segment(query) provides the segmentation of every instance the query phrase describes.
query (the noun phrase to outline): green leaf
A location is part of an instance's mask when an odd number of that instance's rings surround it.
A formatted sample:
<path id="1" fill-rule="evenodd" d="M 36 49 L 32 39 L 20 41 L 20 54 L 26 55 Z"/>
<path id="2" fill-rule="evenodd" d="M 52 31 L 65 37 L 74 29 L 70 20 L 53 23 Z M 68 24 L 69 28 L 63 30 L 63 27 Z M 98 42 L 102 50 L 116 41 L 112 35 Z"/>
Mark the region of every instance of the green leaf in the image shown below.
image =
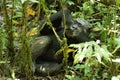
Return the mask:
<path id="1" fill-rule="evenodd" d="M 116 4 L 119 5 L 120 4 L 120 0 L 116 0 Z"/>
<path id="2" fill-rule="evenodd" d="M 0 61 L 0 65 L 1 64 L 9 63 L 9 61 Z"/>
<path id="3" fill-rule="evenodd" d="M 108 50 L 106 45 L 102 45 L 101 47 L 104 51 L 104 53 L 102 54 L 105 60 L 110 60 L 110 58 L 112 55 Z"/>
<path id="4" fill-rule="evenodd" d="M 86 76 L 87 75 L 90 73 L 90 67 L 86 65 L 86 66 L 84 71 Z"/>
<path id="5" fill-rule="evenodd" d="M 73 67 L 76 69 L 84 69 L 85 67 L 85 65 L 79 64 L 78 64 Z"/>
<path id="6" fill-rule="evenodd" d="M 11 78 L 7 78 L 4 80 L 14 80 Z"/>
<path id="7" fill-rule="evenodd" d="M 75 78 L 70 75 L 66 75 L 64 76 L 70 80 L 75 80 L 73 79 Z"/>
<path id="8" fill-rule="evenodd" d="M 72 1 L 68 1 L 65 3 L 68 3 L 71 7 L 71 5 L 75 5 L 76 4 Z"/>
<path id="9" fill-rule="evenodd" d="M 88 46 L 88 47 L 85 52 L 86 56 L 87 57 L 91 57 L 93 52 L 92 46 Z"/>
<path id="10" fill-rule="evenodd" d="M 21 0 L 22 4 L 23 4 L 28 0 Z"/>
<path id="11" fill-rule="evenodd" d="M 95 48 L 95 53 L 94 51 L 95 55 L 95 56 L 100 63 L 101 63 L 101 58 L 102 56 L 101 55 L 102 51 L 100 47 L 101 46 L 96 45 Z"/>
<path id="12" fill-rule="evenodd" d="M 80 63 L 83 62 L 84 57 L 85 58 L 89 59 L 92 58 L 93 55 L 96 59 L 97 57 L 97 59 L 101 64 L 102 62 L 102 58 L 106 60 L 110 60 L 110 57 L 113 55 L 107 50 L 107 46 L 106 45 L 102 45 L 100 46 L 94 41 L 89 41 L 91 42 L 87 42 L 78 44 L 72 44 L 68 47 L 72 47 L 77 48 L 78 51 L 77 52 L 75 55 L 74 60 L 74 64 Z"/>
<path id="13" fill-rule="evenodd" d="M 120 38 L 116 38 L 114 39 L 116 47 L 115 48 L 112 53 L 112 54 L 116 53 L 116 52 L 120 47 Z"/>
<path id="14" fill-rule="evenodd" d="M 84 60 L 85 55 L 83 54 L 81 54 L 82 48 L 79 44 L 78 48 L 77 45 L 76 46 L 78 49 L 77 53 L 74 58 L 74 64 L 79 63 L 77 62 L 82 62 L 83 58 Z"/>
<path id="15" fill-rule="evenodd" d="M 86 2 L 83 4 L 83 10 L 88 12 L 89 14 L 93 14 L 94 12 L 93 8 L 91 7 L 90 3 Z"/>
<path id="16" fill-rule="evenodd" d="M 76 54 L 74 58 L 74 64 L 81 62 L 79 63 L 81 63 L 85 57 L 85 54 L 82 54 L 78 53 L 80 54 Z"/>
<path id="17" fill-rule="evenodd" d="M 16 15 L 13 16 L 13 18 L 18 18 L 23 16 L 24 15 L 20 12 L 16 12 Z"/>
<path id="18" fill-rule="evenodd" d="M 31 2 L 38 3 L 38 0 L 30 0 Z"/>
<path id="19" fill-rule="evenodd" d="M 115 38 L 115 44 L 118 46 L 120 46 L 120 38 Z"/>

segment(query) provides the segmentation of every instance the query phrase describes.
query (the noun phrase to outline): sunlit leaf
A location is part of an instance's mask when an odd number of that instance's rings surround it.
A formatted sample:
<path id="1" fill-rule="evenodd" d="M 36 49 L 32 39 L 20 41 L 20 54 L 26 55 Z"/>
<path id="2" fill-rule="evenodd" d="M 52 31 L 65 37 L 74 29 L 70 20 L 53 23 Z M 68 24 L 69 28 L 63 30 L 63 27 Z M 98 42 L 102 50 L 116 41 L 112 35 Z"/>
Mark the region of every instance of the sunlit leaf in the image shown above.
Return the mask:
<path id="1" fill-rule="evenodd" d="M 96 57 L 99 62 L 101 63 L 101 58 L 100 53 L 96 53 Z"/>
<path id="2" fill-rule="evenodd" d="M 84 69 L 85 67 L 86 66 L 81 64 L 77 64 L 73 67 L 75 67 L 75 69 Z"/>
<path id="3" fill-rule="evenodd" d="M 86 55 L 88 57 L 92 56 L 93 52 L 92 46 L 90 46 L 87 48 Z"/>
<path id="4" fill-rule="evenodd" d="M 68 3 L 70 5 L 74 5 L 76 4 L 72 1 L 68 1 L 65 3 Z"/>
<path id="5" fill-rule="evenodd" d="M 120 5 L 118 4 L 120 4 L 120 0 L 116 0 L 116 4 Z"/>
<path id="6" fill-rule="evenodd" d="M 22 17 L 23 13 L 22 15 L 22 12 L 16 12 L 16 15 L 13 16 L 13 18 L 17 18 Z"/>
<path id="7" fill-rule="evenodd" d="M 27 15 L 30 16 L 30 15 L 33 16 L 35 15 L 35 11 L 30 8 L 28 9 L 27 10 Z"/>
<path id="8" fill-rule="evenodd" d="M 12 75 L 11 75 L 14 80 L 15 78 L 15 72 L 16 71 L 12 70 Z"/>
<path id="9" fill-rule="evenodd" d="M 101 47 L 104 51 L 104 53 L 102 54 L 106 60 L 110 60 L 108 59 L 113 55 L 108 51 L 107 46 L 103 45 Z"/>
<path id="10" fill-rule="evenodd" d="M 22 4 L 26 2 L 28 0 L 21 0 Z"/>
<path id="11" fill-rule="evenodd" d="M 38 3 L 38 0 L 30 0 L 31 2 Z"/>
<path id="12" fill-rule="evenodd" d="M 12 20 L 12 23 L 14 24 L 18 24 L 20 23 L 16 20 Z"/>
<path id="13" fill-rule="evenodd" d="M 81 63 L 85 57 L 85 54 L 79 54 L 81 53 L 77 54 L 76 54 L 74 58 L 74 64 L 79 63 Z"/>
<path id="14" fill-rule="evenodd" d="M 32 30 L 28 32 L 27 35 L 29 36 L 36 35 L 38 33 L 38 29 L 36 28 L 32 28 L 34 29 L 30 29 Z"/>
<path id="15" fill-rule="evenodd" d="M 74 80 L 74 77 L 70 75 L 66 75 L 64 76 L 70 80 Z"/>
<path id="16" fill-rule="evenodd" d="M 114 76 L 112 76 L 111 80 L 120 80 L 120 77 Z"/>
<path id="17" fill-rule="evenodd" d="M 71 44 L 69 47 L 79 48 L 81 46 L 78 44 Z"/>
<path id="18" fill-rule="evenodd" d="M 120 58 L 115 58 L 117 59 L 112 59 L 112 62 L 115 62 L 120 63 Z"/>
<path id="19" fill-rule="evenodd" d="M 20 35 L 16 32 L 13 33 L 13 34 L 15 38 L 18 38 L 19 36 Z"/>
<path id="20" fill-rule="evenodd" d="M 118 46 L 120 46 L 120 38 L 115 38 L 115 44 Z"/>
<path id="21" fill-rule="evenodd" d="M 9 61 L 0 61 L 0 64 L 9 63 Z"/>
<path id="22" fill-rule="evenodd" d="M 101 63 L 101 56 L 102 58 L 101 53 L 102 53 L 101 49 L 97 44 L 95 47 L 95 53 L 94 51 L 95 55 L 95 56 L 100 63 Z"/>
<path id="23" fill-rule="evenodd" d="M 74 46 L 74 48 L 78 48 L 77 54 L 75 55 L 74 60 L 74 64 L 81 62 L 82 62 L 85 56 L 86 55 L 82 54 L 82 49 L 81 45 L 73 44 L 69 46 L 72 46 L 70 47 Z"/>
<path id="24" fill-rule="evenodd" d="M 112 53 L 113 55 L 120 47 L 120 38 L 116 38 L 114 39 L 116 47 L 115 48 Z"/>
<path id="25" fill-rule="evenodd" d="M 66 52 L 69 53 L 74 52 L 76 50 L 68 48 Z"/>
<path id="26" fill-rule="evenodd" d="M 85 57 L 86 58 L 88 59 L 93 57 L 91 56 L 97 57 L 95 58 L 99 61 L 98 62 L 102 63 L 102 59 L 109 60 L 111 59 L 109 58 L 113 55 L 107 50 L 107 46 L 103 45 L 101 46 L 100 47 L 98 43 L 94 41 L 89 41 L 91 42 L 87 42 L 78 44 L 71 44 L 70 47 L 78 48 L 77 49 L 77 53 L 75 55 L 74 60 L 74 64 L 79 63 L 81 63 Z"/>
<path id="27" fill-rule="evenodd" d="M 83 10 L 88 11 L 89 14 L 93 14 L 94 12 L 93 8 L 89 5 L 87 4 L 91 4 L 86 2 L 83 4 Z"/>

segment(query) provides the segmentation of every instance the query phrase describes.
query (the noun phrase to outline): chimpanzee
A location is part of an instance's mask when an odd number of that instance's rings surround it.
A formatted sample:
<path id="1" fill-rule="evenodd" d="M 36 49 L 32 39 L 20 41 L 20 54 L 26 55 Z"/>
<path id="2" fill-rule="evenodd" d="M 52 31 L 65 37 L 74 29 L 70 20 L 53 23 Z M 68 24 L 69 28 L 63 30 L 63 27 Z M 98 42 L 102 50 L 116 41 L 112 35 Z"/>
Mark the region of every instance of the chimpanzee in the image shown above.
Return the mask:
<path id="1" fill-rule="evenodd" d="M 43 75 L 51 74 L 55 74 L 55 72 L 57 72 L 61 69 L 61 65 L 60 64 L 62 60 L 62 54 L 60 54 L 60 55 L 56 57 L 55 54 L 60 48 L 60 45 L 53 32 L 51 28 L 46 24 L 42 30 L 40 31 L 40 35 L 37 37 L 33 43 L 31 48 L 33 56 L 33 60 L 35 71 L 36 72 Z M 86 21 L 82 19 L 77 18 L 77 19 L 73 20 L 70 11 L 67 9 L 63 9 L 63 11 L 60 11 L 50 16 L 50 20 L 52 24 L 55 29 L 55 30 L 61 39 L 63 39 L 63 31 L 64 33 L 63 20 L 66 24 L 66 26 L 65 35 L 67 39 L 68 44 L 74 43 L 78 43 L 83 42 L 91 40 L 90 39 L 88 35 L 89 35 L 89 31 L 88 33 L 89 28 L 91 28 L 91 25 Z"/>

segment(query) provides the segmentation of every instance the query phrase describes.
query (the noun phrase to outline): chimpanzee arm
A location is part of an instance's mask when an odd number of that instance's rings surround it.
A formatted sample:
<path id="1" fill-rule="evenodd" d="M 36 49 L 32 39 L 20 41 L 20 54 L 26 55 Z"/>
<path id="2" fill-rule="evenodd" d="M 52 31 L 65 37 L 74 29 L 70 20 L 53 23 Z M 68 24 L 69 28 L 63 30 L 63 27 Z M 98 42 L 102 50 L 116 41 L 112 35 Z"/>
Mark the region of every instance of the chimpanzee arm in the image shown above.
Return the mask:
<path id="1" fill-rule="evenodd" d="M 66 7 L 65 10 L 64 8 L 62 12 L 62 10 L 56 13 L 51 15 L 50 19 L 53 25 L 53 27 L 57 28 L 57 27 L 61 26 L 61 23 L 64 19 L 64 14 L 65 16 L 65 21 L 66 19 L 65 23 L 66 21 L 66 25 L 71 25 L 72 23 L 72 17 L 70 12 Z"/>
<path id="2" fill-rule="evenodd" d="M 62 21 L 64 21 L 64 16 L 65 14 L 65 18 L 66 22 L 65 20 L 67 26 L 70 26 L 71 25 L 73 20 L 72 21 L 72 17 L 70 12 L 67 8 L 63 9 L 63 12 L 62 10 L 57 12 L 58 13 L 53 14 L 50 16 L 50 20 L 54 28 L 55 26 L 56 30 L 58 30 L 62 28 L 62 24 L 61 26 Z M 40 33 L 44 35 L 45 34 L 49 34 L 53 33 L 52 29 L 49 28 L 49 25 L 46 24 L 43 29 L 42 29 Z M 44 23 L 40 24 L 40 27 L 42 24 Z M 46 21 L 45 19 L 43 22 Z M 41 22 L 40 21 L 40 23 L 41 23 Z"/>

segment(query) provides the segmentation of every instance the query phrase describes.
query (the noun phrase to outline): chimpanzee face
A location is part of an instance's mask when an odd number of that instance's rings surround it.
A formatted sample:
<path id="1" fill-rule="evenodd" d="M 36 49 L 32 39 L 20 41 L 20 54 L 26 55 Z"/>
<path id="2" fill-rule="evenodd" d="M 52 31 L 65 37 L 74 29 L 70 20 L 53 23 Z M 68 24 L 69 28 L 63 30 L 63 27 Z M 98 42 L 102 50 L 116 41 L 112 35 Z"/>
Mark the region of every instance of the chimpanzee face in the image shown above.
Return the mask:
<path id="1" fill-rule="evenodd" d="M 76 35 L 76 37 L 80 35 L 80 34 L 83 30 L 82 29 L 78 23 L 73 23 L 71 26 L 66 29 L 66 35 L 70 37 L 75 37 Z"/>
<path id="2" fill-rule="evenodd" d="M 66 31 L 66 35 L 69 39 L 70 38 L 77 40 L 79 41 L 77 42 L 82 42 L 89 41 L 89 34 L 88 30 L 91 26 L 88 22 L 82 19 L 77 18 L 79 19 L 74 20 L 73 24 L 70 26 L 68 28 L 68 25 Z"/>

